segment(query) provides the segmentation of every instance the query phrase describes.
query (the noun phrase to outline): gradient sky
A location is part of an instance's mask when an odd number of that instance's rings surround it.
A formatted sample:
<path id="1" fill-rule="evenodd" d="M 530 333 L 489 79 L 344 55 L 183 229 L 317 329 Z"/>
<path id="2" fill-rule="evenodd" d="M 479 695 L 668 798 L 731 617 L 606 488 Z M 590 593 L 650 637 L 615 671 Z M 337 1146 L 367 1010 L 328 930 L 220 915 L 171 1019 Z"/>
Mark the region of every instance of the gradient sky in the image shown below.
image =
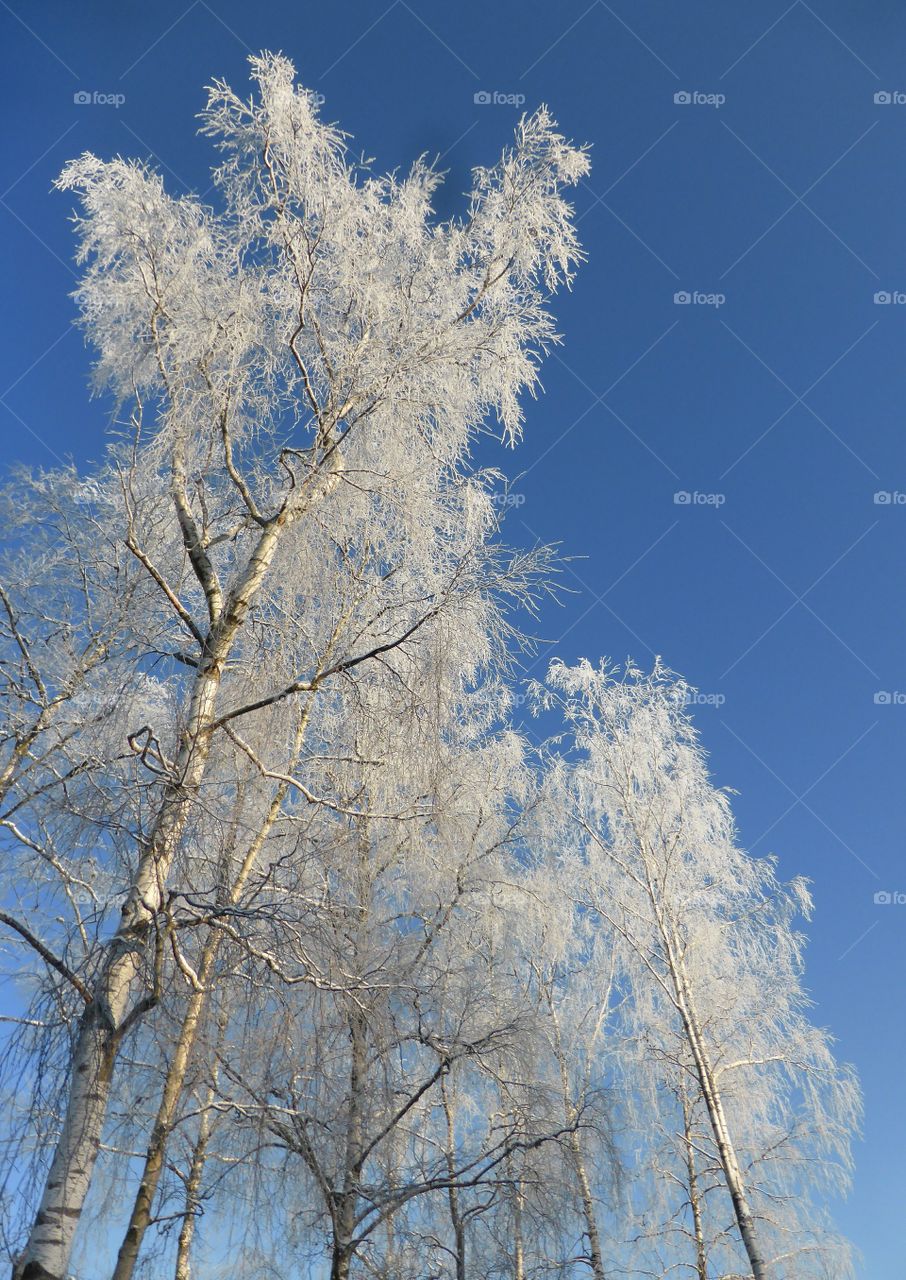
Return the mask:
<path id="1" fill-rule="evenodd" d="M 777 0 L 771 3 L 487 0 L 357 0 L 327 4 L 228 1 L 0 0 L 5 134 L 0 222 L 6 298 L 0 317 L 0 433 L 3 464 L 88 463 L 102 452 L 108 407 L 87 397 L 88 354 L 73 327 L 71 199 L 49 191 L 65 159 L 84 151 L 151 158 L 173 191 L 207 191 L 211 149 L 194 131 L 208 80 L 221 75 L 243 90 L 248 52 L 281 49 L 377 168 L 406 167 L 417 154 L 439 155 L 450 176 L 437 204 L 444 216 L 461 209 L 471 165 L 494 161 L 521 111 L 546 101 L 568 135 L 592 145 L 593 172 L 575 196 L 588 262 L 556 310 L 566 344 L 543 369 L 544 397 L 529 407 L 525 441 L 514 454 L 489 445 L 481 458 L 508 470 L 515 498 L 505 529 L 510 542 L 557 541 L 570 560 L 562 580 L 572 591 L 540 619 L 539 671 L 549 655 L 651 659 L 656 652 L 703 691 L 696 716 L 718 783 L 734 787 L 742 842 L 756 854 L 777 854 L 783 874 L 811 877 L 817 906 L 807 955 L 816 1019 L 835 1031 L 840 1056 L 858 1066 L 866 1094 L 865 1140 L 858 1145 L 855 1190 L 837 1218 L 863 1252 L 865 1280 L 903 1280 L 904 1094 L 906 623 L 906 252 L 906 10 L 900 0 Z"/>

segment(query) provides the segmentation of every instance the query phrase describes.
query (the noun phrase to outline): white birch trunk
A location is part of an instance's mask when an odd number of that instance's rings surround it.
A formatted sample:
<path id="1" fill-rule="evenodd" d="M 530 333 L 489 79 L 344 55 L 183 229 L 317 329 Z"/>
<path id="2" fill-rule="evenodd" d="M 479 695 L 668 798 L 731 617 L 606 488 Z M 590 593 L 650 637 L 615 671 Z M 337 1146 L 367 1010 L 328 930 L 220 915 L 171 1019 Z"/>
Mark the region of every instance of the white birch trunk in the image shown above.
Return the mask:
<path id="1" fill-rule="evenodd" d="M 685 1143 L 689 1200 L 693 1221 L 693 1229 L 696 1253 L 696 1268 L 698 1280 L 708 1280 L 707 1269 L 707 1254 L 704 1236 L 701 1203 L 692 1134 L 692 1110 L 683 1084 L 681 1088 L 681 1102 L 683 1114 L 684 1138 Z"/>
<path id="2" fill-rule="evenodd" d="M 701 1090 L 740 1235 L 752 1272 L 753 1280 L 768 1280 L 768 1274 L 758 1242 L 754 1219 L 748 1201 L 744 1182 L 697 1013 L 675 930 L 668 928 L 659 907 L 654 889 L 649 879 L 649 888 L 664 946 L 678 1009 L 693 1058 L 696 1074 Z"/>
<path id="3" fill-rule="evenodd" d="M 564 1116 L 569 1132 L 568 1139 L 579 1189 L 589 1249 L 588 1265 L 595 1280 L 607 1280 L 604 1269 L 599 1228 L 580 1132 L 577 1126 L 578 1112 L 571 1095 L 567 1058 L 563 1047 L 559 1017 L 552 998 L 548 993 L 548 1003 L 555 1034 L 554 1046 L 559 1068 Z"/>
<path id="4" fill-rule="evenodd" d="M 302 507 L 286 508 L 265 527 L 240 579 L 211 626 L 191 702 L 187 727 L 174 766 L 175 780 L 167 785 L 159 814 L 140 860 L 116 935 L 110 943 L 91 1000 L 82 1016 L 70 1076 L 70 1089 L 60 1135 L 30 1237 L 12 1272 L 13 1280 L 65 1280 L 75 1234 L 93 1174 L 107 1109 L 111 1078 L 127 1012 L 155 913 L 159 909 L 175 852 L 205 774 L 222 671 L 252 601 L 266 577 L 283 530 L 299 515 Z M 320 492 L 337 482 L 340 462 L 336 454 L 331 473 L 321 480 Z"/>
<path id="5" fill-rule="evenodd" d="M 13 1271 L 14 1280 L 65 1280 L 73 1242 L 95 1165 L 108 1103 L 110 1086 L 122 1029 L 154 916 L 179 838 L 189 815 L 189 809 L 203 777 L 209 746 L 209 736 L 200 731 L 212 718 L 220 676 L 219 665 L 199 676 L 193 700 L 189 730 L 175 765 L 183 785 L 169 785 L 155 827 L 140 861 L 117 931 L 108 949 L 90 1001 L 81 1018 L 70 1073 L 70 1090 L 60 1134 L 30 1238 Z"/>
<path id="6" fill-rule="evenodd" d="M 199 1195 L 211 1132 L 211 1110 L 214 1100 L 214 1084 L 207 1089 L 206 1102 L 199 1123 L 199 1130 L 193 1153 L 186 1191 L 184 1217 L 178 1240 L 174 1280 L 190 1280 L 190 1266 L 191 1250 L 200 1200 Z M 216 1083 L 216 1069 L 214 1075 Z"/>

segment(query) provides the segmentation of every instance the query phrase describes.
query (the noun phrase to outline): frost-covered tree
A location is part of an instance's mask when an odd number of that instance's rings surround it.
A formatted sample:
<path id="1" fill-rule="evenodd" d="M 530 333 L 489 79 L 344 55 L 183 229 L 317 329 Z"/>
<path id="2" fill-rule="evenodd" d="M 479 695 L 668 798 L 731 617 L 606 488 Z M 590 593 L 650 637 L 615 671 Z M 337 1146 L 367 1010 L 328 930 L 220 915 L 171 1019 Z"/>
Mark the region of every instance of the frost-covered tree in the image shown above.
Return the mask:
<path id="1" fill-rule="evenodd" d="M 487 720 L 504 706 L 495 681 L 509 636 L 501 599 L 530 591 L 537 562 L 496 551 L 492 477 L 468 469 L 469 446 L 492 415 L 510 442 L 521 432 L 520 392 L 535 387 L 537 360 L 556 338 L 545 299 L 571 272 L 579 254 L 563 189 L 586 172 L 586 156 L 562 140 L 544 110 L 521 122 L 514 147 L 492 168 L 477 170 L 467 216 L 440 223 L 430 209 L 439 174 L 419 161 L 405 178 L 380 178 L 350 162 L 341 133 L 323 123 L 285 58 L 253 59 L 258 97 L 245 102 L 220 82 L 210 92 L 203 127 L 221 149 L 216 208 L 168 195 L 160 178 L 141 164 L 85 156 L 66 167 L 58 186 L 79 196 L 78 234 L 84 274 L 77 295 L 87 336 L 97 352 L 96 387 L 115 399 L 124 428 L 105 465 L 88 482 L 69 477 L 69 519 L 90 569 L 63 555 L 78 598 L 45 608 L 56 587 L 40 575 L 21 602 L 7 590 L 1 639 L 16 668 L 2 771 L 11 770 L 1 816 L 23 862 L 22 902 L 55 859 L 61 884 L 40 889 L 26 921 L 9 911 L 3 923 L 44 962 L 72 1044 L 52 1159 L 15 1273 L 24 1280 L 62 1279 L 93 1174 L 124 1042 L 139 1035 L 163 999 L 184 1003 L 181 1025 L 205 987 L 182 938 L 237 916 L 240 895 L 292 855 L 293 831 L 309 808 L 338 823 L 353 820 L 359 805 L 328 765 L 334 756 L 366 757 L 348 731 L 359 707 L 431 727 L 436 742 L 463 688 L 484 684 Z M 105 883 L 88 931 L 59 914 L 56 903 L 88 857 Z M 211 826 L 225 826 L 242 790 L 249 841 L 210 838 Z M 114 641 L 94 660 L 97 610 L 109 609 Z M 418 798 L 401 783 L 394 818 L 403 822 L 420 812 Z M 64 482 L 52 476 L 31 482 L 32 499 Z M 95 556 L 86 550 L 93 528 L 104 531 Z"/>
<path id="2" fill-rule="evenodd" d="M 556 764 L 551 783 L 563 875 L 579 911 L 591 914 L 612 938 L 618 963 L 619 1021 L 637 1047 L 636 1086 L 650 1090 L 642 1122 L 667 1140 L 648 1156 L 648 1173 L 658 1173 L 663 1186 L 683 1189 L 667 1218 L 681 1212 L 699 1276 L 747 1271 L 757 1279 L 850 1274 L 848 1250 L 825 1219 L 826 1197 L 848 1185 L 850 1143 L 859 1115 L 859 1094 L 851 1070 L 836 1065 L 827 1033 L 811 1024 L 802 979 L 802 937 L 794 922 L 811 907 L 804 883 L 781 884 L 771 859 L 754 859 L 738 847 L 728 799 L 709 779 L 706 760 L 686 711 L 689 687 L 658 665 L 648 676 L 630 665 L 621 677 L 612 667 L 554 665 L 540 700 L 563 714 L 577 759 Z M 678 1258 L 670 1250 L 663 1274 L 672 1273 Z M 725 1230 L 728 1206 L 736 1232 Z"/>
<path id="3" fill-rule="evenodd" d="M 395 1273 L 402 1276 L 428 1210 L 420 1202 L 489 1181 L 513 1135 L 481 1125 L 450 1150 L 439 1139 L 445 1082 L 486 1075 L 520 1031 L 524 1017 L 515 999 L 500 884 L 510 875 L 511 818 L 506 807 L 521 773 L 520 744 L 511 736 L 476 744 L 461 706 L 458 731 L 440 752 L 427 752 L 410 727 L 384 717 L 368 737 L 369 751 L 404 763 L 402 775 L 351 765 L 359 813 L 312 838 L 301 882 L 280 877 L 280 914 L 263 918 L 245 940 L 276 983 L 259 983 L 263 1001 L 280 1009 L 270 1034 L 260 1032 L 266 1018 L 252 1020 L 252 1041 L 220 1076 L 220 1100 L 246 1131 L 289 1155 L 282 1165 L 290 1182 L 305 1189 L 296 1217 L 308 1234 L 327 1233 L 330 1276 L 345 1280 L 359 1257 L 376 1269 L 392 1235 Z M 428 811 L 423 818 L 400 823 L 386 788 L 396 775 L 416 787 Z"/>
<path id="4" fill-rule="evenodd" d="M 58 186 L 77 195 L 81 318 L 119 425 L 101 467 L 16 477 L 0 493 L 0 848 L 10 875 L 0 914 L 0 950 L 14 994 L 0 1070 L 5 1117 L 3 1233 L 16 1280 L 61 1280 L 68 1274 L 286 1280 L 306 1274 L 342 1280 L 601 1280 L 614 1275 L 812 1280 L 849 1275 L 848 1247 L 829 1228 L 825 1202 L 846 1184 L 859 1093 L 809 1016 L 796 920 L 809 909 L 807 890 L 739 849 L 726 796 L 714 787 L 684 707 L 687 688 L 667 671 L 555 666 L 538 695 L 566 729 L 537 753 L 510 721 L 516 607 L 532 606 L 551 574 L 548 552 L 511 553 L 499 541 L 494 472 L 474 469 L 473 444 L 488 429 L 515 444 L 540 359 L 556 339 L 547 301 L 580 259 L 565 191 L 588 167 L 543 110 L 525 119 L 497 165 L 477 170 L 465 214 L 442 222 L 430 207 L 440 175 L 420 160 L 405 177 L 380 177 L 352 159 L 282 56 L 252 59 L 255 95 L 243 101 L 223 82 L 211 87 L 202 127 L 220 151 L 213 205 L 171 196 L 146 166 L 85 156 L 66 167 Z"/>

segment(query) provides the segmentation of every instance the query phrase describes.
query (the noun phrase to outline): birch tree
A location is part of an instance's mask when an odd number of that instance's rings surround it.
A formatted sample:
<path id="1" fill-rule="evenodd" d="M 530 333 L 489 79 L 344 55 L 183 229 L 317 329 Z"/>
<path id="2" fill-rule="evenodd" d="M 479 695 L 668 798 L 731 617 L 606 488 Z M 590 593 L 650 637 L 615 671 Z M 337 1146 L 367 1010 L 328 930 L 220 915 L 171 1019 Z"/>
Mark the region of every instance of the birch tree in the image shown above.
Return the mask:
<path id="1" fill-rule="evenodd" d="M 560 138 L 544 110 L 521 122 L 514 147 L 492 168 L 477 171 L 467 217 L 440 224 L 430 210 L 439 175 L 420 160 L 404 178 L 381 178 L 350 163 L 341 133 L 319 120 L 313 96 L 295 86 L 289 61 L 268 54 L 251 61 L 258 97 L 245 102 L 219 81 L 211 88 L 203 128 L 221 150 L 215 211 L 193 197 L 170 198 L 160 178 L 141 164 L 84 156 L 67 167 L 57 185 L 81 200 L 76 225 L 84 273 L 77 295 L 87 336 L 97 352 L 96 387 L 116 401 L 125 430 L 91 484 L 91 501 L 119 554 L 102 566 L 111 592 L 120 566 L 142 598 L 129 617 L 135 680 L 150 679 L 158 703 L 120 738 L 132 760 L 100 787 L 116 817 L 141 793 L 125 826 L 118 869 L 119 919 L 104 918 L 73 986 L 83 1006 L 75 1018 L 68 1090 L 40 1204 L 15 1270 L 21 1280 L 62 1279 L 93 1172 L 121 1046 L 160 1000 L 167 941 L 175 929 L 169 903 L 191 858 L 194 825 L 234 783 L 239 758 L 255 761 L 268 804 L 282 767 L 246 748 L 251 727 L 274 743 L 288 734 L 286 708 L 309 696 L 326 705 L 354 697 L 358 679 L 392 653 L 412 653 L 444 628 L 448 612 L 471 617 L 480 652 L 464 665 L 472 670 L 506 633 L 498 601 L 513 573 L 487 545 L 496 525 L 487 476 L 468 471 L 468 448 L 491 414 L 511 442 L 521 431 L 520 391 L 535 387 L 537 360 L 556 338 L 545 299 L 571 273 L 579 255 L 563 188 L 585 173 L 587 158 Z"/>
<path id="2" fill-rule="evenodd" d="M 751 858 L 737 846 L 727 795 L 714 787 L 685 707 L 689 688 L 659 665 L 648 676 L 630 665 L 621 678 L 612 668 L 581 663 L 576 668 L 554 665 L 543 701 L 562 712 L 579 758 L 573 768 L 559 770 L 563 838 L 572 829 L 576 904 L 599 919 L 620 947 L 633 998 L 622 1006 L 635 1036 L 680 1107 L 677 1153 L 686 1165 L 693 1220 L 702 1207 L 691 1153 L 719 1172 L 745 1262 L 732 1263 L 733 1246 L 722 1232 L 723 1268 L 747 1268 L 755 1278 L 849 1273 L 848 1250 L 824 1220 L 826 1197 L 848 1185 L 851 1139 L 859 1117 L 858 1091 L 851 1070 L 836 1066 L 827 1033 L 811 1025 L 802 980 L 802 938 L 795 928 L 796 915 L 807 914 L 811 904 L 804 882 L 780 883 L 772 860 Z M 703 1153 L 695 1144 L 690 1119 L 697 1108 L 707 1119 L 708 1142 Z M 702 1268 L 702 1232 L 696 1227 L 698 1273 Z"/>
<path id="3" fill-rule="evenodd" d="M 65 168 L 57 187 L 76 198 L 81 317 L 116 424 L 104 461 L 89 473 L 17 474 L 0 493 L 0 846 L 11 875 L 0 913 L 0 952 L 16 993 L 0 1074 L 7 1108 L 4 1224 L 15 1280 L 63 1280 L 73 1263 L 109 1248 L 114 1280 L 142 1274 L 282 1280 L 307 1270 L 339 1280 L 602 1280 L 614 1276 L 827 1280 L 851 1275 L 849 1247 L 834 1234 L 826 1206 L 847 1185 L 859 1090 L 810 1016 L 799 922 L 811 909 L 807 886 L 739 849 L 727 795 L 715 787 L 685 707 L 689 689 L 667 670 L 555 665 L 535 696 L 565 731 L 537 752 L 513 729 L 511 684 L 520 638 L 513 610 L 533 609 L 552 572 L 550 553 L 509 551 L 501 542 L 494 491 L 503 478 L 472 463 L 478 433 L 493 430 L 515 445 L 540 360 L 557 339 L 548 302 L 581 258 L 564 192 L 588 167 L 543 109 L 519 122 L 513 147 L 475 177 L 464 215 L 441 222 L 430 207 L 441 176 L 422 160 L 388 178 L 357 162 L 282 56 L 252 58 L 253 97 L 212 84 L 201 129 L 218 150 L 213 204 L 171 195 L 146 165 L 85 155 Z M 236 1245 L 228 1265 L 213 1257 L 207 1212 Z"/>
<path id="4" fill-rule="evenodd" d="M 406 762 L 401 773 L 429 805 L 426 818 L 403 823 L 385 816 L 395 808 L 386 788 L 394 776 L 375 775 L 368 785 L 354 784 L 363 813 L 336 827 L 333 841 L 316 840 L 322 865 L 307 864 L 316 881 L 288 889 L 304 911 L 319 877 L 328 897 L 316 928 L 300 921 L 287 928 L 287 908 L 281 906 L 280 942 L 268 950 L 280 956 L 280 977 L 286 984 L 276 1040 L 259 1047 L 258 1061 L 224 1073 L 224 1103 L 294 1156 L 311 1199 L 309 1231 L 323 1220 L 330 1239 L 330 1275 L 345 1280 L 359 1256 L 375 1274 L 388 1266 L 376 1243 L 393 1233 L 395 1274 L 407 1274 L 405 1258 L 421 1256 L 411 1248 L 426 1213 L 415 1201 L 446 1199 L 449 1193 L 489 1181 L 513 1134 L 480 1124 L 469 1141 L 445 1147 L 436 1136 L 445 1083 L 475 1081 L 519 1030 L 520 1014 L 500 944 L 506 926 L 496 899 L 506 868 L 510 824 L 504 803 L 520 772 L 518 741 L 469 743 L 467 705 L 459 706 L 459 726 L 439 758 L 427 756 L 409 727 L 383 715 L 373 723 L 368 749 Z M 266 955 L 264 939 L 254 949 Z"/>

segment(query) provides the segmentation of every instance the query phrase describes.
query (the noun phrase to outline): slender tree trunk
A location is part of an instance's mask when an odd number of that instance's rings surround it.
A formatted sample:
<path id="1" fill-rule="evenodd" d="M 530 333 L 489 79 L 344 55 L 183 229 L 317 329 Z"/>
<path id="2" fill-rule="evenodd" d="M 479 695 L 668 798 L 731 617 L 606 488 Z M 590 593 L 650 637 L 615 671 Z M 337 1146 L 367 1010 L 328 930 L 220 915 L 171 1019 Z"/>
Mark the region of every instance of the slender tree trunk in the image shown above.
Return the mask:
<path id="1" fill-rule="evenodd" d="M 358 1181 L 361 1173 L 363 1142 L 362 1121 L 362 1106 L 366 1081 L 366 1056 L 367 1052 L 365 1018 L 360 1010 L 354 1010 L 350 1016 L 349 1025 L 351 1048 L 349 1085 L 350 1091 L 342 1188 L 337 1200 L 333 1223 L 333 1242 L 331 1280 L 348 1280 L 353 1251 L 352 1244 L 355 1228 L 355 1217 L 358 1200 Z"/>
<path id="2" fill-rule="evenodd" d="M 513 1174 L 512 1157 L 507 1158 L 507 1170 L 511 1186 L 513 1221 L 513 1280 L 525 1280 L 525 1254 L 523 1228 L 523 1219 L 524 1197 L 521 1179 Z"/>
<path id="3" fill-rule="evenodd" d="M 704 1237 L 698 1179 L 692 1136 L 692 1109 L 684 1085 L 681 1085 L 681 1102 L 683 1114 L 684 1138 L 685 1142 L 689 1199 L 693 1220 L 693 1226 L 696 1251 L 696 1268 L 698 1280 L 708 1280 L 707 1271 L 707 1255 Z"/>
<path id="4" fill-rule="evenodd" d="M 599 1229 L 597 1223 L 595 1208 L 581 1142 L 578 1133 L 574 1132 L 570 1135 L 570 1144 L 572 1148 L 577 1178 L 579 1185 L 585 1223 L 585 1229 L 589 1244 L 589 1267 L 595 1280 L 606 1280 L 606 1274 L 604 1270 Z"/>
<path id="5" fill-rule="evenodd" d="M 385 1228 L 385 1250 L 381 1261 L 382 1275 L 382 1280 L 395 1277 L 399 1274 L 399 1260 L 397 1243 L 396 1220 L 391 1215 L 387 1220 Z M 388 1171 L 388 1185 L 395 1190 L 396 1184 L 392 1173 Z"/>
<path id="6" fill-rule="evenodd" d="M 115 1057 L 114 1038 L 111 1028 L 101 1012 L 101 1005 L 95 1000 L 87 1008 L 80 1022 L 72 1063 L 72 1079 L 70 1099 L 30 1243 L 30 1250 L 13 1269 L 13 1276 L 28 1280 L 54 1280 L 65 1275 L 72 1238 L 91 1178 L 98 1150 L 99 1135 L 105 1114 Z"/>
<path id="7" fill-rule="evenodd" d="M 578 1112 L 571 1096 L 567 1059 L 563 1048 L 559 1018 L 553 1002 L 552 996 L 548 993 L 548 1002 L 555 1033 L 555 1050 L 558 1062 L 565 1122 L 569 1128 L 569 1143 L 579 1189 L 589 1249 L 588 1265 L 595 1280 L 607 1280 L 603 1265 L 603 1259 L 596 1212 L 580 1132 L 578 1128 Z"/>
<path id="8" fill-rule="evenodd" d="M 287 507 L 265 527 L 238 583 L 211 622 L 189 708 L 186 727 L 156 820 L 142 852 L 117 931 L 108 947 L 89 1002 L 81 1018 L 70 1073 L 70 1089 L 59 1137 L 29 1241 L 13 1268 L 13 1280 L 65 1280 L 71 1250 L 97 1158 L 119 1044 L 128 1025 L 127 1012 L 176 850 L 204 777 L 212 741 L 217 699 L 223 670 L 253 598 L 266 577 L 282 531 L 299 513 Z M 141 1003 L 131 1011 L 137 1017 L 141 1012 Z"/>
<path id="9" fill-rule="evenodd" d="M 441 1076 L 441 1094 L 447 1129 L 447 1139 L 445 1157 L 450 1183 L 448 1190 L 448 1201 L 454 1236 L 454 1252 L 456 1271 L 456 1280 L 466 1280 L 466 1241 L 465 1226 L 460 1207 L 459 1190 L 456 1184 L 455 1143 L 455 1126 L 453 1109 L 448 1089 L 446 1076 Z"/>
<path id="10" fill-rule="evenodd" d="M 192 1050 L 208 992 L 192 990 L 175 1049 L 167 1072 L 157 1115 L 147 1150 L 142 1175 L 127 1229 L 124 1235 L 111 1280 L 126 1280 L 132 1276 L 146 1230 L 151 1221 L 153 1203 L 163 1166 L 167 1143 L 174 1124 Z M 198 971 L 199 985 L 206 986 L 210 979 L 220 938 L 212 932 L 208 937 Z"/>
<path id="11" fill-rule="evenodd" d="M 690 985 L 681 956 L 680 942 L 674 930 L 668 929 L 658 909 L 658 918 L 677 1003 L 704 1102 L 742 1241 L 752 1272 L 753 1280 L 768 1280 L 768 1272 L 759 1246 L 755 1224 L 715 1076 L 693 1000 Z M 649 883 L 649 892 L 655 892 Z"/>
<path id="12" fill-rule="evenodd" d="M 199 1129 L 193 1153 L 186 1189 L 184 1216 L 178 1240 L 174 1280 L 190 1280 L 190 1257 L 200 1199 L 199 1195 L 211 1131 L 211 1118 L 216 1086 L 216 1062 L 213 1070 L 214 1078 L 206 1093 L 206 1099 L 199 1122 Z"/>
<path id="13" fill-rule="evenodd" d="M 525 1257 L 523 1233 L 522 1212 L 523 1200 L 521 1187 L 517 1187 L 514 1196 L 514 1240 L 513 1273 L 514 1280 L 525 1280 Z"/>
<path id="14" fill-rule="evenodd" d="M 694 1038 L 693 1051 L 704 1098 L 727 1186 L 745 1251 L 752 1269 L 753 1280 L 768 1280 L 768 1273 L 758 1242 L 754 1219 L 747 1198 L 744 1182 L 727 1123 L 720 1094 L 715 1085 L 713 1071 L 702 1041 L 697 1022 L 693 1017 Z"/>
<path id="15" fill-rule="evenodd" d="M 197 973 L 200 989 L 191 991 L 177 1042 L 167 1072 L 161 1097 L 129 1223 L 120 1247 L 112 1280 L 131 1280 L 145 1234 L 151 1221 L 153 1203 L 164 1162 L 166 1147 L 175 1119 L 199 1025 L 201 1021 L 223 933 L 214 927 L 208 932 Z M 284 783 L 278 787 L 263 824 L 246 853 L 232 884 L 227 901 L 230 906 L 238 902 L 263 846 L 279 815 L 289 787 Z M 288 772 L 292 770 L 301 749 L 311 705 L 310 700 L 300 716 Z"/>

